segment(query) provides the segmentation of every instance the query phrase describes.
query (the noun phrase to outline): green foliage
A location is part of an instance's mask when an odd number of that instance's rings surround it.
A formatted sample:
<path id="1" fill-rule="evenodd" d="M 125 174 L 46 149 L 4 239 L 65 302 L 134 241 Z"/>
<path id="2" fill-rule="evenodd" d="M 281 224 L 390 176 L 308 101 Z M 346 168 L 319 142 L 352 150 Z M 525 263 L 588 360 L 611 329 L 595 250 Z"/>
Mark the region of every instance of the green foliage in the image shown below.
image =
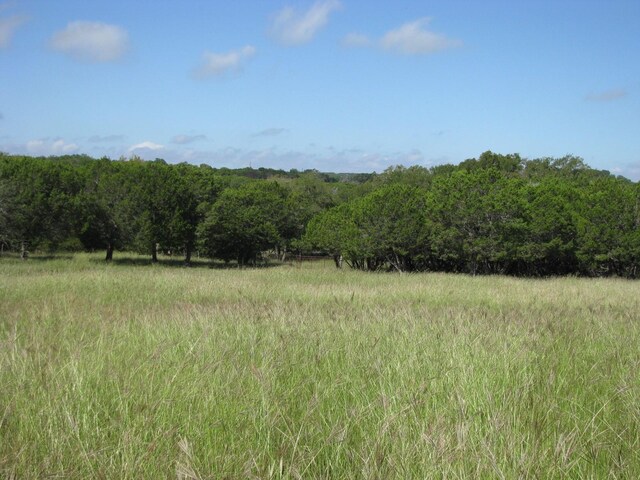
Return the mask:
<path id="1" fill-rule="evenodd" d="M 519 254 L 520 266 L 526 273 L 546 275 L 561 275 L 578 271 L 576 248 L 578 243 L 577 228 L 580 218 L 577 209 L 581 199 L 581 192 L 577 187 L 556 177 L 543 178 L 541 182 L 527 185 L 524 193 L 526 201 L 525 219 L 527 226 L 527 234 L 524 238 L 519 248 Z"/>
<path id="2" fill-rule="evenodd" d="M 422 247 L 426 232 L 424 219 L 425 207 L 425 200 L 421 190 L 405 185 L 396 184 L 387 186 L 349 204 L 336 207 L 314 218 L 308 225 L 305 241 L 313 248 L 323 250 L 335 256 L 342 255 L 347 263 L 356 269 L 375 270 L 387 264 L 400 271 L 417 269 L 423 259 Z"/>
<path id="3" fill-rule="evenodd" d="M 580 205 L 580 220 L 577 233 L 579 245 L 576 253 L 582 265 L 582 269 L 592 275 L 608 275 L 637 276 L 640 263 L 640 192 L 638 185 L 608 177 L 596 179 L 583 189 L 583 200 Z"/>
<path id="4" fill-rule="evenodd" d="M 579 158 L 567 157 L 554 161 L 535 162 L 532 169 L 517 155 L 504 156 L 486 152 L 479 159 L 465 162 L 458 168 L 440 168 L 430 178 L 422 174 L 420 182 L 409 181 L 417 177 L 404 169 L 394 169 L 385 173 L 387 180 L 373 192 L 348 204 L 321 214 L 310 222 L 305 240 L 311 246 L 336 256 L 341 255 L 355 268 L 372 270 L 386 268 L 402 271 L 431 270 L 487 274 L 502 273 L 521 275 L 563 275 L 568 274 L 638 276 L 638 242 L 638 184 L 587 169 Z"/>
<path id="5" fill-rule="evenodd" d="M 19 223 L 19 217 L 23 215 L 19 210 L 19 206 L 16 201 L 16 194 L 13 185 L 8 181 L 4 179 L 0 179 L 0 248 L 5 251 L 17 236 L 16 229 L 16 224 Z"/>
<path id="6" fill-rule="evenodd" d="M 226 260 L 237 260 L 238 264 L 254 263 L 262 252 L 282 244 L 289 229 L 287 205 L 287 191 L 275 182 L 252 182 L 235 189 L 228 189 L 223 192 L 209 210 L 198 230 L 201 248 L 206 255 Z"/>
<path id="7" fill-rule="evenodd" d="M 433 173 L 430 169 L 420 166 L 415 166 L 407 167 L 400 165 L 387 168 L 384 172 L 375 178 L 372 182 L 376 184 L 386 185 L 393 184 L 401 184 L 416 187 L 426 188 L 430 186 L 433 177 Z"/>
<path id="8" fill-rule="evenodd" d="M 157 255 L 157 246 L 169 254 L 177 251 L 186 253 L 187 262 L 195 244 L 195 233 L 197 218 L 197 199 L 187 179 L 180 175 L 180 171 L 172 166 L 157 161 L 144 163 L 134 162 L 127 166 L 136 172 L 129 177 L 129 183 L 131 200 L 130 205 L 135 233 L 133 244 L 138 251 L 150 253 L 155 262 Z"/>
<path id="9" fill-rule="evenodd" d="M 524 161 L 519 154 L 509 154 L 507 155 L 497 154 L 487 150 L 486 152 L 482 153 L 478 159 L 471 159 L 461 162 L 459 166 L 462 169 L 470 171 L 489 169 L 494 169 L 504 173 L 515 173 L 521 171 L 523 168 Z"/>
<path id="10" fill-rule="evenodd" d="M 375 269 L 387 264 L 399 271 L 411 271 L 420 268 L 424 261 L 424 252 L 426 237 L 426 225 L 425 221 L 426 207 L 424 192 L 418 188 L 396 183 L 380 189 L 357 201 L 354 210 L 354 222 L 360 233 L 363 246 L 360 253 L 360 258 L 353 258 L 354 262 L 367 265 L 369 269 Z"/>
<path id="11" fill-rule="evenodd" d="M 84 190 L 77 196 L 76 201 L 80 214 L 78 218 L 77 233 L 86 250 L 105 249 L 110 253 L 115 249 L 121 249 L 132 245 L 135 234 L 135 220 L 137 213 L 134 207 L 133 188 L 134 176 L 129 173 L 138 165 L 121 162 L 113 162 L 105 158 L 93 163 L 86 173 Z"/>
<path id="12" fill-rule="evenodd" d="M 522 183 L 519 179 L 510 177 L 493 167 L 469 171 L 461 169 L 448 176 L 441 176 L 436 179 L 428 195 L 428 220 L 431 226 L 431 236 L 433 264 L 439 269 L 477 273 L 505 273 L 509 268 L 517 247 L 522 240 L 524 227 L 522 215 L 523 203 L 520 195 Z"/>
<path id="13" fill-rule="evenodd" d="M 78 169 L 67 163 L 38 158 L 24 157 L 15 157 L 0 155 L 0 179 L 3 183 L 4 197 L 11 196 L 11 200 L 5 200 L 5 224 L 11 226 L 11 243 L 17 244 L 25 242 L 34 247 L 41 246 L 47 249 L 54 249 L 72 233 L 76 213 L 74 209 L 74 199 L 81 189 L 81 177 Z"/>
<path id="14" fill-rule="evenodd" d="M 488 151 L 459 165 L 392 167 L 379 174 L 356 175 L 246 168 L 234 170 L 184 164 L 170 165 L 160 159 L 149 163 L 137 158 L 115 161 L 78 155 L 52 158 L 33 158 L 0 154 L 0 240 L 5 249 L 106 249 L 108 261 L 116 249 L 128 249 L 150 254 L 155 261 L 158 253 L 184 254 L 187 264 L 198 243 L 203 254 L 242 263 L 254 262 L 268 249 L 284 256 L 289 250 L 324 252 L 358 269 L 411 271 L 430 270 L 485 274 L 500 273 L 519 275 L 616 275 L 634 278 L 639 275 L 640 249 L 638 184 L 588 167 L 581 158 L 570 155 L 561 158 L 523 159 L 517 154 L 502 155 Z"/>

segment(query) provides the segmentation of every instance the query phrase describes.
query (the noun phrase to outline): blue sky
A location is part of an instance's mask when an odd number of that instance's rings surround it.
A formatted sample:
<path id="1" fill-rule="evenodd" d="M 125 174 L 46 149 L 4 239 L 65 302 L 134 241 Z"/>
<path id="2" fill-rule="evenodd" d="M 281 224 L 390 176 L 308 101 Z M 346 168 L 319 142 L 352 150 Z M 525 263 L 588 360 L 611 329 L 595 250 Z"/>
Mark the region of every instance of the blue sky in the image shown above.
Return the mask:
<path id="1" fill-rule="evenodd" d="M 38 155 L 85 153 L 92 156 L 162 158 L 168 161 L 231 167 L 255 166 L 359 172 L 380 171 L 394 164 L 431 166 L 476 157 L 486 150 L 532 158 L 570 154 L 581 156 L 590 166 L 640 179 L 640 0 L 487 0 L 387 1 L 343 0 L 296 1 L 207 1 L 31 0 L 0 2 L 0 151 Z"/>

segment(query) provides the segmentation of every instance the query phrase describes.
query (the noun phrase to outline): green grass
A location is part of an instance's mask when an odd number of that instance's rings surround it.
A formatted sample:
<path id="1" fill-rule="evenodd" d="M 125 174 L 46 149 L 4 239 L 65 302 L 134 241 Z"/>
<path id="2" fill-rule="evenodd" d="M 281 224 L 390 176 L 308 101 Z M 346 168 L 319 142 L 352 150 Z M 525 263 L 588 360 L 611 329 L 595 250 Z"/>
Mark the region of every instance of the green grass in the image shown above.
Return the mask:
<path id="1" fill-rule="evenodd" d="M 329 262 L 255 269 L 184 268 L 168 265 L 144 265 L 144 260 L 132 258 L 130 264 L 104 265 L 99 256 L 77 255 L 71 258 L 18 260 L 0 257 L 0 475 L 10 478 L 383 478 L 640 478 L 640 283 L 620 280 L 567 278 L 540 280 L 436 274 L 403 275 L 337 271 Z"/>

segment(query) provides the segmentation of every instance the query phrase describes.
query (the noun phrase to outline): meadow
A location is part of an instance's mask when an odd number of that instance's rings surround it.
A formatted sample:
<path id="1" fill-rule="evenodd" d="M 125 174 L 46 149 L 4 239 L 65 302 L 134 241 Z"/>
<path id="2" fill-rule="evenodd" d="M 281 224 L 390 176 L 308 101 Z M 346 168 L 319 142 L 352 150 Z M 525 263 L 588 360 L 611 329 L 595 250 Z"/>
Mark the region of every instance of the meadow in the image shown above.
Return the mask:
<path id="1" fill-rule="evenodd" d="M 382 478 L 640 478 L 640 283 L 628 280 L 574 278 L 520 279 L 501 276 L 371 273 L 337 269 L 328 261 L 239 270 L 196 261 L 192 269 L 132 256 L 105 265 L 100 254 L 58 258 L 34 257 L 26 261 L 0 257 L 0 476 L 7 478 L 203 479 L 238 478 Z"/>

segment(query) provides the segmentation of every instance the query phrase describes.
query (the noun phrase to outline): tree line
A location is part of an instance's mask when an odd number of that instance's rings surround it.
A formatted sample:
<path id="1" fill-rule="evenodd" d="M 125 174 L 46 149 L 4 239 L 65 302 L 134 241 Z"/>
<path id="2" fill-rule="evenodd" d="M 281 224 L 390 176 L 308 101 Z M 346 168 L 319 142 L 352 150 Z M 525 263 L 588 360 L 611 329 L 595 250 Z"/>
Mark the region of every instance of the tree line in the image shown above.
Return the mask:
<path id="1" fill-rule="evenodd" d="M 7 250 L 75 251 L 104 249 L 106 261 L 111 261 L 116 250 L 128 250 L 148 254 L 153 262 L 157 261 L 159 252 L 184 256 L 185 262 L 190 263 L 193 252 L 241 264 L 255 263 L 266 250 L 286 251 L 301 236 L 308 221 L 317 213 L 349 199 L 359 184 L 349 175 L 262 169 L 214 169 L 207 165 L 169 164 L 162 160 L 146 161 L 136 158 L 124 160 L 95 159 L 82 155 L 55 157 L 34 157 L 0 154 L 0 245 Z"/>
<path id="2" fill-rule="evenodd" d="M 575 274 L 592 276 L 615 275 L 636 279 L 640 257 L 640 184 L 588 167 L 578 156 L 526 160 L 516 154 L 504 155 L 488 152 L 459 164 L 431 167 L 392 167 L 380 174 L 335 174 L 310 171 L 259 169 L 216 169 L 207 165 L 171 164 L 161 161 L 93 159 L 82 155 L 40 158 L 0 154 L 0 244 L 3 250 L 104 250 L 108 262 L 117 250 L 130 250 L 148 254 L 155 263 L 159 252 L 182 256 L 188 265 L 194 253 L 243 265 L 256 263 L 267 250 L 284 256 L 287 252 L 331 254 L 339 267 L 344 263 L 361 270 L 435 271 L 538 276 Z"/>

